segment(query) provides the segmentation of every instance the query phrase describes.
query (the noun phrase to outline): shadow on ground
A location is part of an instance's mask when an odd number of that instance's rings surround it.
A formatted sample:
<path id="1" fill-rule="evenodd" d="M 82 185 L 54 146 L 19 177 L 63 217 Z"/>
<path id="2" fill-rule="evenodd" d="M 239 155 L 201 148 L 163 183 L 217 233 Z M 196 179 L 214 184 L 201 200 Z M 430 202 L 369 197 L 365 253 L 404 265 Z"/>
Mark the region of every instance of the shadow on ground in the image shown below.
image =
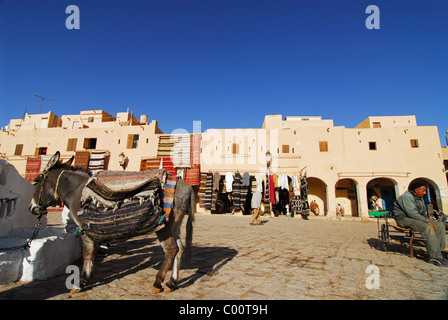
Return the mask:
<path id="1" fill-rule="evenodd" d="M 155 237 L 138 237 L 124 242 L 112 244 L 107 251 L 107 254 L 100 254 L 96 257 L 95 262 L 94 273 L 90 284 L 82 290 L 86 292 L 96 287 L 110 283 L 115 280 L 120 279 L 148 268 L 152 268 L 158 270 L 162 263 L 164 256 L 163 250 Z M 183 279 L 181 270 L 181 278 L 178 285 L 178 289 L 189 287 L 205 275 L 211 275 L 215 273 L 238 254 L 237 250 L 226 247 L 193 247 L 189 263 L 184 262 L 184 257 L 181 269 L 196 270 L 195 273 Z M 12 299 L 19 300 L 44 300 L 69 292 L 66 286 L 66 281 L 70 274 L 64 274 L 47 280 L 38 280 L 23 284 L 18 282 L 16 287 L 0 292 L 0 300 Z M 148 282 L 148 293 L 155 279 L 155 272 L 154 277 L 143 280 Z M 82 260 L 75 263 L 78 267 L 82 268 Z M 169 279 L 170 273 L 168 273 L 166 281 Z"/>
<path id="2" fill-rule="evenodd" d="M 410 257 L 410 247 L 408 243 L 400 238 L 392 239 L 387 243 L 385 243 L 381 240 L 377 238 L 371 238 L 366 240 L 371 248 L 382 251 L 389 252 L 397 254 L 402 254 Z M 414 251 L 414 257 L 418 259 L 426 261 L 428 258 L 426 251 L 426 249 L 423 244 L 418 243 L 414 243 L 413 247 Z"/>

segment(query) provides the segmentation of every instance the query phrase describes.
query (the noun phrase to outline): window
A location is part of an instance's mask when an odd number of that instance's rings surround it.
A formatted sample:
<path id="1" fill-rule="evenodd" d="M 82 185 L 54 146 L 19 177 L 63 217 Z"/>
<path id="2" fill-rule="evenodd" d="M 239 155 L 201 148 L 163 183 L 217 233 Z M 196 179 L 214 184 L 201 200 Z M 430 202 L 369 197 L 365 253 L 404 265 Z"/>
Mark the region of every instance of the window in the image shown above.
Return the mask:
<path id="1" fill-rule="evenodd" d="M 419 148 L 419 146 L 418 139 L 411 139 L 410 141 L 412 149 L 413 148 Z"/>
<path id="2" fill-rule="evenodd" d="M 94 117 L 88 117 L 88 121 L 89 123 L 93 123 L 94 121 Z"/>
<path id="3" fill-rule="evenodd" d="M 38 155 L 46 155 L 47 153 L 47 148 L 45 147 L 39 147 L 35 149 L 35 153 L 36 157 Z"/>
<path id="4" fill-rule="evenodd" d="M 68 139 L 67 148 L 66 152 L 67 151 L 76 151 L 77 139 L 78 138 L 71 138 L 73 139 Z"/>
<path id="5" fill-rule="evenodd" d="M 86 138 L 84 139 L 83 148 L 86 149 L 96 149 L 97 142 L 97 138 Z"/>
<path id="6" fill-rule="evenodd" d="M 22 155 L 23 149 L 23 144 L 17 144 L 16 146 L 14 155 L 18 156 Z"/>
<path id="7" fill-rule="evenodd" d="M 328 141 L 319 141 L 319 148 L 320 152 L 328 152 Z"/>
<path id="8" fill-rule="evenodd" d="M 130 134 L 128 135 L 127 144 L 127 149 L 136 149 L 138 145 L 139 135 L 137 134 Z"/>
<path id="9" fill-rule="evenodd" d="M 373 128 L 381 128 L 381 122 L 373 122 Z"/>
<path id="10" fill-rule="evenodd" d="M 290 146 L 288 145 L 282 145 L 282 153 L 286 154 L 290 152 Z"/>
<path id="11" fill-rule="evenodd" d="M 232 146 L 232 154 L 238 154 L 239 152 L 239 145 L 237 143 L 233 143 Z"/>
<path id="12" fill-rule="evenodd" d="M 369 142 L 369 150 L 377 150 L 377 147 L 376 142 Z"/>

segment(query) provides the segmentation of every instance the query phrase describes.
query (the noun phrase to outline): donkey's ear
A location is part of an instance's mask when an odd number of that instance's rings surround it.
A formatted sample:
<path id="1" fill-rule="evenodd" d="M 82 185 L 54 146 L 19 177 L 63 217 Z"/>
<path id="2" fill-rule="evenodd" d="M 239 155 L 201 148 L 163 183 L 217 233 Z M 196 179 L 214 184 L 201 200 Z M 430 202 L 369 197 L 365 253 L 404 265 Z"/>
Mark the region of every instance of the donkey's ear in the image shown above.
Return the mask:
<path id="1" fill-rule="evenodd" d="M 72 156 L 69 160 L 62 164 L 69 166 L 71 166 L 74 160 L 74 156 Z"/>
<path id="2" fill-rule="evenodd" d="M 44 170 L 44 171 L 48 170 L 59 162 L 60 157 L 60 153 L 58 150 L 51 158 L 48 162 Z"/>

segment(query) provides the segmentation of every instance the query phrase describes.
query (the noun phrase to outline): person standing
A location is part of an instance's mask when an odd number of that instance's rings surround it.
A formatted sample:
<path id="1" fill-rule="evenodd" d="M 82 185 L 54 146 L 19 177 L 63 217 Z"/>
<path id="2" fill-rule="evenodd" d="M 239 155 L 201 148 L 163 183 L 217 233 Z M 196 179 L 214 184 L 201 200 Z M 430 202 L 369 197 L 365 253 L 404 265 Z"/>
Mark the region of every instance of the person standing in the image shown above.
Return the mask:
<path id="1" fill-rule="evenodd" d="M 251 219 L 250 224 L 254 224 L 256 220 L 258 226 L 261 222 L 260 217 L 261 213 L 260 208 L 261 204 L 262 196 L 261 192 L 257 190 L 254 194 L 253 194 L 251 203 L 252 211 L 253 212 L 252 215 Z"/>

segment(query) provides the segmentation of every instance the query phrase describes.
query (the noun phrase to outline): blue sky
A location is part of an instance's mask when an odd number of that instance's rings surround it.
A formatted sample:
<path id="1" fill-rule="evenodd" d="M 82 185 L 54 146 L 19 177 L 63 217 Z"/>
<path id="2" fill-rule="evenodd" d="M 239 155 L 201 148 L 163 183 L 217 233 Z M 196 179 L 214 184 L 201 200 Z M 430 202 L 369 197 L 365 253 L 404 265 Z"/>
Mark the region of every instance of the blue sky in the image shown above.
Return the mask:
<path id="1" fill-rule="evenodd" d="M 58 115 L 77 114 L 82 110 L 102 109 L 113 115 L 128 109 L 136 115 L 145 114 L 158 121 L 164 133 L 181 127 L 192 132 L 192 121 L 202 120 L 202 130 L 209 128 L 260 128 L 265 114 L 281 114 L 285 116 L 321 116 L 325 119 L 333 119 L 336 126 L 354 127 L 370 115 L 416 115 L 418 126 L 438 126 L 441 144 L 445 146 L 445 133 L 448 127 L 448 0 L 368 0 L 134 0 L 126 1 L 0 0 L 0 126 L 6 125 L 11 118 L 21 118 L 25 111 L 32 114 L 38 113 L 41 100 L 32 95 L 37 94 L 55 100 L 43 102 L 42 112 L 52 111 Z M 66 29 L 66 6 L 77 5 L 80 11 L 80 30 Z M 365 23 L 369 15 L 365 12 L 368 5 L 376 5 L 380 11 L 380 29 L 367 30 Z"/>

